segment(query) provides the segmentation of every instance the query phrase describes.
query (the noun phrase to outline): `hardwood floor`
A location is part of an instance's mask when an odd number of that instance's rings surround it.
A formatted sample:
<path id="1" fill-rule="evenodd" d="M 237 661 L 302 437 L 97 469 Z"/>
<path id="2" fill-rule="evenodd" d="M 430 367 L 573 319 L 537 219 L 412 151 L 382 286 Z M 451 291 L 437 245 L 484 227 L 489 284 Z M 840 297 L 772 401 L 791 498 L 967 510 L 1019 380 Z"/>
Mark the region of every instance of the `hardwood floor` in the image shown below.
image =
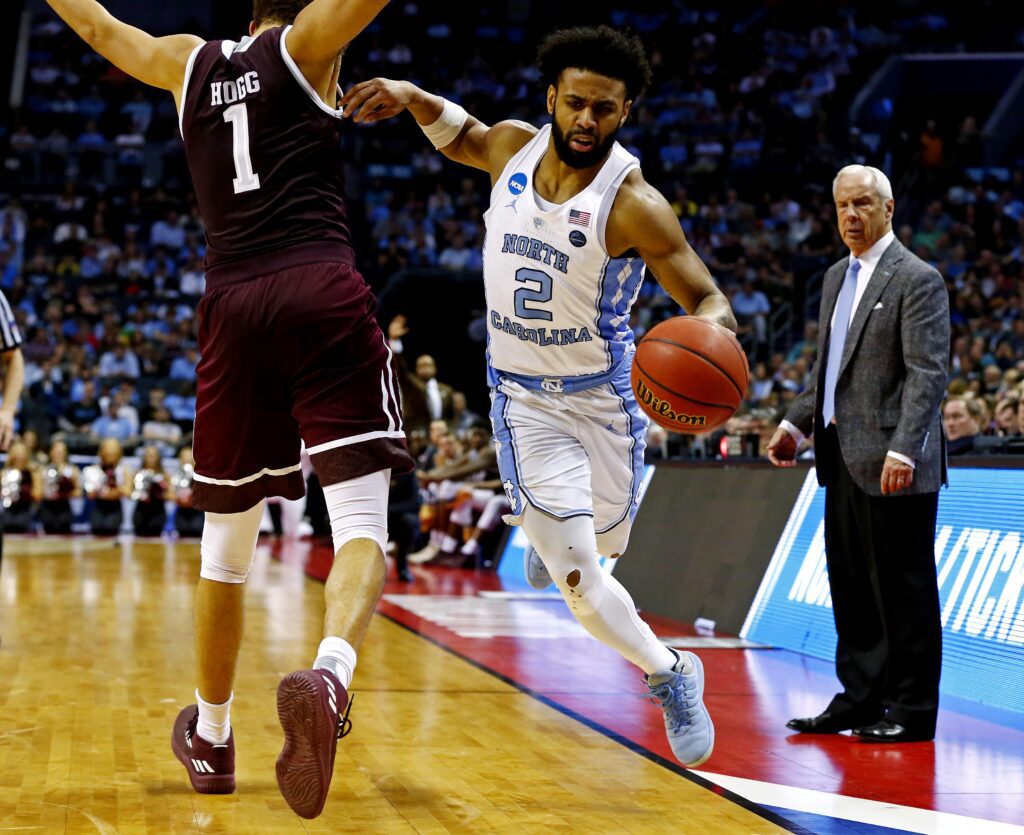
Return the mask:
<path id="1" fill-rule="evenodd" d="M 702 835 L 783 832 L 764 819 L 633 752 L 382 617 L 374 619 L 356 672 L 352 734 L 340 743 L 331 794 L 322 817 L 303 822 L 290 811 L 278 793 L 273 768 L 281 743 L 274 696 L 280 676 L 311 663 L 320 635 L 322 585 L 303 576 L 301 568 L 272 561 L 262 546 L 248 585 L 246 635 L 233 709 L 239 791 L 230 797 L 194 794 L 169 745 L 171 721 L 180 707 L 193 701 L 192 597 L 199 561 L 197 544 L 7 538 L 0 587 L 0 831 L 133 833 L 138 832 L 268 833 L 301 832 L 663 832 Z"/>

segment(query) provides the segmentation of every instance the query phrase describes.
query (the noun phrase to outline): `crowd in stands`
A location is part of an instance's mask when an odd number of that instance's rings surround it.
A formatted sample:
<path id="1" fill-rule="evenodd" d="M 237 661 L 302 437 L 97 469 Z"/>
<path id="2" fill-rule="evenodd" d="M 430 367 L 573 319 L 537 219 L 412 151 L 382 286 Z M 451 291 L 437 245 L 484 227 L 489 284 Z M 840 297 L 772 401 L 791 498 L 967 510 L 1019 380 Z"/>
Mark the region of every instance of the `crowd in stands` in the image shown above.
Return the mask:
<path id="1" fill-rule="evenodd" d="M 690 242 L 731 298 L 753 366 L 748 401 L 727 428 L 727 436 L 768 435 L 788 403 L 806 384 L 816 351 L 816 290 L 824 269 L 842 254 L 829 187 L 837 169 L 850 162 L 883 164 L 893 137 L 863 133 L 845 120 L 850 101 L 884 59 L 893 52 L 1021 48 L 1021 31 L 965 9 L 925 13 L 920 3 L 870 10 L 848 5 L 803 15 L 802 4 L 737 3 L 726 15 L 711 3 L 638 2 L 608 15 L 612 25 L 634 27 L 648 46 L 656 71 L 655 84 L 637 103 L 619 138 L 641 160 L 645 175 L 671 202 Z M 26 391 L 18 428 L 47 447 L 57 439 L 73 454 L 95 455 L 108 439 L 127 451 L 172 458 L 190 444 L 195 405 L 196 306 L 204 290 L 204 233 L 186 172 L 172 97 L 131 83 L 47 14 L 33 24 L 23 106 L 0 132 L 0 282 L 25 337 Z M 896 228 L 901 241 L 946 276 L 954 332 L 948 410 L 964 409 L 979 433 L 1020 433 L 1022 420 L 999 417 L 1024 400 L 1024 305 L 1020 268 L 1024 247 L 1024 165 L 979 169 L 977 113 L 944 113 L 942 121 L 908 126 L 917 161 L 933 172 L 897 201 Z M 346 125 L 351 215 L 364 273 L 378 291 L 401 270 L 431 269 L 471 276 L 481 269 L 482 220 L 490 194 L 486 176 L 454 165 L 433 151 L 407 116 L 372 126 Z M 396 5 L 346 52 L 342 84 L 378 76 L 407 77 L 466 106 L 486 123 L 514 117 L 538 124 L 547 116 L 532 51 L 543 32 L 579 20 L 571 10 L 525 5 L 507 19 L 482 6 L 458 17 L 410 1 Z M 408 429 L 421 464 L 418 481 L 398 483 L 400 517 L 430 520 L 426 556 L 450 550 L 452 537 L 470 560 L 500 512 L 501 491 L 483 441 L 485 390 L 483 378 L 462 394 L 438 382 L 436 362 L 425 353 L 404 374 Z M 637 334 L 680 310 L 654 281 L 646 281 L 634 311 Z M 722 440 L 665 438 L 653 430 L 651 454 L 721 454 Z M 450 335 L 467 340 L 467 351 L 483 352 L 483 331 Z M 403 547 L 406 552 L 424 543 L 416 530 Z M 398 320 L 389 336 L 400 344 L 405 324 Z M 411 344 L 425 352 L 425 335 L 413 334 Z"/>

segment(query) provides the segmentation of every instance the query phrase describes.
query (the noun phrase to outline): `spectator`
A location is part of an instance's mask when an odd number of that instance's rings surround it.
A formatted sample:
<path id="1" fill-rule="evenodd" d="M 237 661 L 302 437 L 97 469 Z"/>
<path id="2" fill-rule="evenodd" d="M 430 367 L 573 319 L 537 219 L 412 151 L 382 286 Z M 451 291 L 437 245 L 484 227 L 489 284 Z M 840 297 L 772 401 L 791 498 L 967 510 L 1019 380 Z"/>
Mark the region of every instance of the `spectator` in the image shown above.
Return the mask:
<path id="1" fill-rule="evenodd" d="M 33 465 L 26 445 L 21 441 L 12 443 L 8 451 L 7 461 L 0 473 L 0 491 L 2 495 L 4 531 L 14 533 L 26 533 L 33 529 L 33 519 L 36 502 L 42 497 L 41 481 L 38 468 Z"/>
<path id="2" fill-rule="evenodd" d="M 101 356 L 98 370 L 99 376 L 105 380 L 138 379 L 141 373 L 138 359 L 128 346 L 128 338 L 121 336 L 113 349 L 106 352 Z"/>
<path id="3" fill-rule="evenodd" d="M 39 510 L 39 518 L 44 530 L 48 534 L 70 534 L 73 517 L 70 499 L 82 496 L 81 473 L 78 467 L 69 460 L 68 447 L 64 442 L 58 440 L 51 444 L 48 463 L 44 467 L 42 477 L 42 499 Z"/>
<path id="4" fill-rule="evenodd" d="M 162 455 L 172 456 L 182 437 L 182 428 L 171 420 L 170 413 L 165 406 L 160 406 L 154 410 L 152 418 L 144 423 L 142 427 L 142 441 L 148 445 L 158 448 Z"/>
<path id="5" fill-rule="evenodd" d="M 194 476 L 194 460 L 191 445 L 181 448 L 178 457 L 178 467 L 171 479 L 172 497 L 176 505 L 174 519 L 175 529 L 179 536 L 188 537 L 200 537 L 203 531 L 205 514 L 192 507 L 192 487 Z"/>
<path id="6" fill-rule="evenodd" d="M 763 346 L 767 339 L 767 316 L 772 311 L 768 298 L 761 289 L 756 289 L 753 281 L 745 279 L 740 290 L 732 295 L 731 302 L 733 310 L 742 331 L 753 332 L 756 346 Z"/>
<path id="7" fill-rule="evenodd" d="M 116 535 L 123 524 L 122 498 L 127 496 L 129 482 L 122 466 L 123 450 L 117 439 L 109 438 L 101 441 L 97 463 L 87 466 L 82 475 L 83 488 L 86 494 L 93 502 L 90 518 L 90 530 L 95 535 Z"/>
<path id="8" fill-rule="evenodd" d="M 142 452 L 140 469 L 131 478 L 132 489 L 130 497 L 136 502 L 133 514 L 133 530 L 137 536 L 159 536 L 168 522 L 164 502 L 168 489 L 169 479 L 164 469 L 159 449 L 155 446 L 146 446 Z"/>
<path id="9" fill-rule="evenodd" d="M 183 355 L 175 358 L 171 364 L 169 376 L 170 380 L 182 380 L 194 383 L 196 380 L 196 368 L 199 358 L 197 348 L 192 345 L 187 346 Z"/>
<path id="10" fill-rule="evenodd" d="M 121 403 L 119 396 L 115 396 L 110 398 L 106 412 L 93 422 L 91 429 L 91 433 L 95 441 L 101 441 L 112 438 L 122 444 L 129 444 L 134 438 L 131 421 L 127 418 L 119 414 Z"/>
<path id="11" fill-rule="evenodd" d="M 421 505 L 419 486 L 414 472 L 392 477 L 388 505 L 388 532 L 394 547 L 397 576 L 402 582 L 411 582 L 413 578 L 408 567 L 408 554 L 419 531 L 419 513 Z"/>
<path id="12" fill-rule="evenodd" d="M 465 236 L 457 233 L 452 240 L 451 244 L 443 249 L 438 258 L 438 265 L 448 270 L 459 271 L 467 269 L 474 257 L 474 251 L 467 245 Z"/>
<path id="13" fill-rule="evenodd" d="M 952 456 L 970 453 L 974 448 L 974 439 L 981 433 L 980 424 L 982 417 L 982 411 L 976 398 L 954 397 L 947 400 L 943 407 L 943 423 L 948 443 L 948 454 Z"/>
<path id="14" fill-rule="evenodd" d="M 426 429 L 431 421 L 443 419 L 447 421 L 453 418 L 452 387 L 437 380 L 437 366 L 433 357 L 427 354 L 417 357 L 415 375 L 409 375 L 405 366 L 402 339 L 408 332 L 406 316 L 401 315 L 395 317 L 388 326 L 388 338 L 395 357 L 395 364 L 401 390 L 403 418 L 407 431 Z"/>

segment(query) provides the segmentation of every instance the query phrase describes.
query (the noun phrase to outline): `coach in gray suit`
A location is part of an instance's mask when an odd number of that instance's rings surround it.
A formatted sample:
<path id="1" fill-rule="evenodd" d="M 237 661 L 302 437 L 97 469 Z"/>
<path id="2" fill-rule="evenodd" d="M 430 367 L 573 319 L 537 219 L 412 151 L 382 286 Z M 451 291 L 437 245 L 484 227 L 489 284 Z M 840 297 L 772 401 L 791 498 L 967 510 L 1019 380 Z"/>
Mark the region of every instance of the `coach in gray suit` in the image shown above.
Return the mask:
<path id="1" fill-rule="evenodd" d="M 821 307 L 818 359 L 810 386 L 796 400 L 769 444 L 769 457 L 776 466 L 792 466 L 802 437 L 814 433 L 818 481 L 826 488 L 825 529 L 826 556 L 837 632 L 836 670 L 843 689 L 819 716 L 791 720 L 787 726 L 802 733 L 834 733 L 850 729 L 863 740 L 892 743 L 934 738 L 941 662 L 941 626 L 934 551 L 938 490 L 946 481 L 945 442 L 938 413 L 947 381 L 950 323 L 946 286 L 937 271 L 905 249 L 892 233 L 893 198 L 889 180 L 876 168 L 854 165 L 842 169 L 832 184 L 840 233 L 851 253 L 826 272 Z"/>

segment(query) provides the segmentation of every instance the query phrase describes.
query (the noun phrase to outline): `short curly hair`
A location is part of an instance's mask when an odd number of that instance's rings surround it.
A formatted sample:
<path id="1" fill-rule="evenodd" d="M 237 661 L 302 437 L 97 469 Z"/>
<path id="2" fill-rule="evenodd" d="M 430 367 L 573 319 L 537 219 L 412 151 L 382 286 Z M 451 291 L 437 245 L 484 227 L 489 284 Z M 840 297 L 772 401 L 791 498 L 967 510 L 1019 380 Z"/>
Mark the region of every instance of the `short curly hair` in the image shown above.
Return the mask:
<path id="1" fill-rule="evenodd" d="M 579 27 L 555 31 L 544 38 L 538 49 L 537 62 L 544 81 L 556 87 L 562 72 L 569 67 L 586 70 L 624 82 L 627 100 L 633 100 L 646 90 L 652 79 L 652 69 L 640 38 L 634 34 L 625 34 L 605 25 L 593 27 Z"/>
<path id="2" fill-rule="evenodd" d="M 288 25 L 293 23 L 297 16 L 312 0 L 254 0 L 252 19 L 258 25 L 272 23 Z"/>

